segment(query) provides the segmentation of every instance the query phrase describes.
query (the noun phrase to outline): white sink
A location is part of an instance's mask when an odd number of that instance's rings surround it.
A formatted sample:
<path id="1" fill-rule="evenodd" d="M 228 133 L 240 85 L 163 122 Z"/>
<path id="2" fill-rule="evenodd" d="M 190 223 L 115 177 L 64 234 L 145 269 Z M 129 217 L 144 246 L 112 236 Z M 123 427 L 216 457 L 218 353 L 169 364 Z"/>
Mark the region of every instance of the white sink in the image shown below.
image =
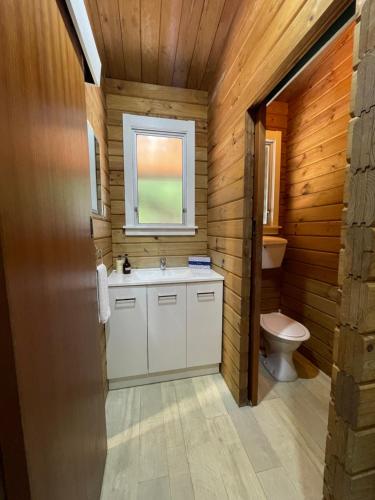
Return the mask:
<path id="1" fill-rule="evenodd" d="M 199 269 L 184 267 L 180 267 L 176 268 L 168 268 L 164 270 L 153 268 L 133 269 L 130 275 L 118 274 L 114 270 L 109 277 L 109 286 L 140 285 L 171 283 L 197 282 L 204 281 L 220 281 L 224 280 L 223 276 L 210 269 Z"/>

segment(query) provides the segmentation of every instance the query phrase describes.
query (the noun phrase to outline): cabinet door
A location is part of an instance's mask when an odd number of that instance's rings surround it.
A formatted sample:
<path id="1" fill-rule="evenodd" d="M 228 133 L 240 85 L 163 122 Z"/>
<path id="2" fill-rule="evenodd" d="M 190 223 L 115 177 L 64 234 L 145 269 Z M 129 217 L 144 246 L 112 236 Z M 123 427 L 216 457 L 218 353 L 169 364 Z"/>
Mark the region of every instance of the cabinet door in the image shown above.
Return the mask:
<path id="1" fill-rule="evenodd" d="M 152 286 L 148 287 L 148 340 L 149 372 L 152 373 L 172 370 L 186 368 L 186 284 L 179 284 L 177 285 L 170 285 Z"/>
<path id="2" fill-rule="evenodd" d="M 109 379 L 113 379 L 139 375 L 147 374 L 147 294 L 146 287 L 112 287 L 110 290 L 110 298 L 111 316 L 109 322 L 109 326 L 107 340 L 107 374 Z"/>
<path id="3" fill-rule="evenodd" d="M 222 282 L 209 283 L 187 284 L 187 366 L 190 367 L 221 363 L 222 341 Z"/>

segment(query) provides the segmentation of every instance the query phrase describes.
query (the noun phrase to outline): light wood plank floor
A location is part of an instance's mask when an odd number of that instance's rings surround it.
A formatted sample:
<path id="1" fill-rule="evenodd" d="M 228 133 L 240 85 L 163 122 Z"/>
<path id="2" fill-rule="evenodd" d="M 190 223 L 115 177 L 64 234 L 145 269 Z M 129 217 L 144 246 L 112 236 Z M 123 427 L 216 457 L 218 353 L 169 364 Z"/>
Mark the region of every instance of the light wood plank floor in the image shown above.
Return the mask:
<path id="1" fill-rule="evenodd" d="M 261 403 L 255 408 L 248 407 L 238 408 L 220 374 L 109 392 L 106 405 L 108 441 L 108 453 L 101 500 L 224 499 L 269 499 L 273 500 L 322 499 L 324 453 L 330 385 L 330 378 L 303 361 L 303 371 L 314 378 L 303 378 L 291 383 L 277 383 L 262 368 L 260 374 Z"/>

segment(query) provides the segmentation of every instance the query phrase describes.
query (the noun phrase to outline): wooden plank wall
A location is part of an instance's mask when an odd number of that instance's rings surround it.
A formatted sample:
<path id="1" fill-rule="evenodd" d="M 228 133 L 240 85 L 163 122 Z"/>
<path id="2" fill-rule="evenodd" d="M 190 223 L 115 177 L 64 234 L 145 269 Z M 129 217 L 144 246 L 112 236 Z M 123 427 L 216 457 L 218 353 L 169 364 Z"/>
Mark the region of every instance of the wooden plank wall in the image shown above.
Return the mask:
<path id="1" fill-rule="evenodd" d="M 98 248 L 102 250 L 104 263 L 110 271 L 112 264 L 111 218 L 110 203 L 109 168 L 107 145 L 106 114 L 104 94 L 102 88 L 89 84 L 85 84 L 87 118 L 93 128 L 100 147 L 100 161 L 101 177 L 102 199 L 104 206 L 104 212 L 103 216 L 93 215 L 94 244 Z"/>
<path id="2" fill-rule="evenodd" d="M 101 188 L 104 208 L 104 212 L 103 216 L 92 215 L 93 219 L 94 244 L 97 248 L 102 250 L 103 262 L 106 266 L 109 273 L 112 269 L 112 248 L 111 225 L 110 199 L 109 184 L 109 168 L 107 148 L 106 116 L 105 101 L 104 95 L 102 88 L 89 84 L 85 84 L 86 110 L 88 120 L 92 126 L 99 144 L 100 150 Z M 104 326 L 100 324 L 98 333 L 100 341 L 102 365 L 103 383 L 104 391 L 106 396 L 108 388 L 107 384 L 106 361 L 106 344 Z"/>
<path id="3" fill-rule="evenodd" d="M 114 258 L 121 254 L 128 253 L 131 264 L 135 267 L 159 267 L 161 256 L 166 256 L 168 266 L 182 266 L 187 265 L 187 256 L 192 255 L 207 255 L 207 92 L 111 79 L 106 79 L 105 86 L 107 109 L 108 140 L 110 173 L 110 190 L 112 221 L 112 238 Z M 125 220 L 124 188 L 123 140 L 122 117 L 123 113 L 127 113 L 188 120 L 194 120 L 196 125 L 196 174 L 195 178 L 196 216 L 196 224 L 199 228 L 195 236 L 141 237 L 130 236 L 126 237 L 122 230 Z"/>
<path id="4" fill-rule="evenodd" d="M 330 408 L 324 481 L 324 499 L 344 500 L 369 500 L 375 498 L 375 268 L 375 162 L 374 158 L 375 136 L 374 129 L 375 115 L 375 4 L 372 0 L 365 0 L 361 11 L 361 1 L 357 5 L 358 23 L 355 30 L 353 88 L 351 104 L 351 119 L 348 142 L 348 162 L 343 217 L 344 229 L 342 237 L 343 247 L 340 256 L 339 286 L 341 299 L 334 345 L 334 360 L 332 394 Z"/>
<path id="5" fill-rule="evenodd" d="M 247 400 L 248 321 L 247 314 L 248 289 L 249 277 L 246 273 L 248 256 L 247 237 L 250 221 L 249 216 L 251 208 L 251 188 L 249 196 L 244 184 L 245 166 L 245 114 L 249 108 L 261 102 L 302 55 L 317 39 L 350 2 L 346 0 L 328 0 L 324 2 L 313 0 L 296 0 L 292 2 L 277 0 L 269 2 L 255 0 L 242 3 L 237 13 L 225 48 L 220 59 L 213 85 L 209 93 L 208 136 L 208 169 L 209 185 L 208 208 L 208 238 L 210 251 L 216 269 L 225 276 L 224 331 L 224 349 L 222 372 L 237 402 L 244 404 Z M 219 250 L 216 245 L 217 237 L 220 244 Z"/>
<path id="6" fill-rule="evenodd" d="M 267 107 L 266 114 L 266 130 L 281 131 L 282 133 L 281 162 L 280 169 L 280 186 L 279 209 L 279 226 L 281 226 L 280 232 L 282 232 L 282 228 L 284 224 L 285 200 L 286 163 L 288 108 L 287 102 L 274 101 Z M 266 269 L 262 270 L 262 286 L 261 309 L 261 313 L 267 313 L 277 311 L 280 307 L 282 270 L 279 267 L 274 269 Z"/>
<path id="7" fill-rule="evenodd" d="M 290 98 L 287 143 L 287 163 L 285 201 L 286 205 L 284 235 L 288 241 L 286 253 L 283 263 L 282 296 L 281 303 L 283 312 L 300 321 L 310 330 L 311 336 L 300 348 L 301 352 L 327 374 L 331 375 L 333 338 L 335 323 L 338 267 L 340 244 L 341 214 L 343 206 L 343 190 L 345 177 L 347 132 L 349 121 L 349 107 L 352 71 L 353 25 L 350 25 L 338 38 L 319 64 L 319 69 L 306 76 L 297 93 Z"/>

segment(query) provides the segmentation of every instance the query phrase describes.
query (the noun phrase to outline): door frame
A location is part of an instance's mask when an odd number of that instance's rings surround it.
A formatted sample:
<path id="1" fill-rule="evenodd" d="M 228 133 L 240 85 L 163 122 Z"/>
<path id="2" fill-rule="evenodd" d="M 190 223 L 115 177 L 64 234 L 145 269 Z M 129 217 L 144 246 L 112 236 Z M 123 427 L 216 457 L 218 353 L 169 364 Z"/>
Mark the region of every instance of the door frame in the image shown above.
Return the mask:
<path id="1" fill-rule="evenodd" d="M 251 250 L 249 258 L 250 262 L 249 319 L 249 344 L 248 367 L 248 398 L 251 405 L 255 406 L 258 402 L 258 386 L 260 335 L 261 296 L 262 268 L 262 248 L 263 226 L 263 216 L 265 144 L 266 120 L 266 101 L 263 101 L 260 105 L 248 111 L 245 118 L 246 139 L 245 144 L 246 150 L 245 171 L 252 180 L 253 188 L 249 190 L 246 206 L 251 208 L 251 223 L 247 245 Z"/>
<path id="2" fill-rule="evenodd" d="M 299 60 L 260 102 L 245 112 L 245 219 L 249 223 L 244 235 L 243 271 L 247 284 L 242 294 L 248 306 L 246 319 L 242 316 L 242 321 L 246 323 L 245 327 L 248 331 L 247 397 L 250 405 L 254 406 L 258 404 L 259 357 L 260 339 L 261 290 L 263 218 L 264 170 L 266 119 L 266 106 L 275 99 L 284 89 L 309 63 L 322 50 L 334 39 L 347 24 L 355 19 L 355 2 L 351 2 L 343 11 L 341 15 L 302 56 Z"/>

